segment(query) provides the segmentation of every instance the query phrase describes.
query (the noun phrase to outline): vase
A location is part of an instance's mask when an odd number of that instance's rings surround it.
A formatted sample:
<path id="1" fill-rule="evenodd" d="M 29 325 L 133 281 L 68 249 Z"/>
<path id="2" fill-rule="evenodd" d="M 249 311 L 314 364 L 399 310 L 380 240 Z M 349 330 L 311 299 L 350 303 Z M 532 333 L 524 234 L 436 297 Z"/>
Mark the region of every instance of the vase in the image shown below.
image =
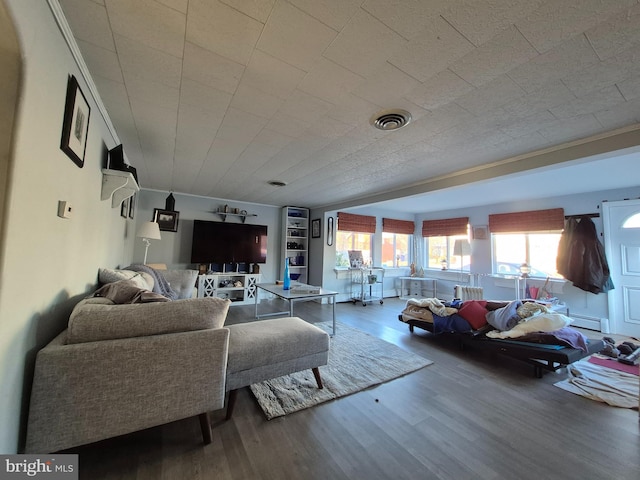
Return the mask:
<path id="1" fill-rule="evenodd" d="M 289 263 L 289 259 L 285 257 L 285 267 L 284 271 L 283 288 L 285 290 L 289 290 L 290 288 L 290 282 Z"/>

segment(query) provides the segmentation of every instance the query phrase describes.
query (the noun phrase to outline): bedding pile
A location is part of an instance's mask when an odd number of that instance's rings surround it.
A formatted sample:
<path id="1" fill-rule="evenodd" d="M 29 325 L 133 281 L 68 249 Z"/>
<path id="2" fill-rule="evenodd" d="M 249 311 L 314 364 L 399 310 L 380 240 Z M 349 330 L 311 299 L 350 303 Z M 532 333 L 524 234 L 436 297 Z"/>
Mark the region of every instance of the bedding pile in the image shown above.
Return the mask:
<path id="1" fill-rule="evenodd" d="M 403 322 L 418 320 L 432 324 L 430 330 L 433 334 L 446 333 L 463 333 L 483 331 L 488 338 L 503 339 L 516 339 L 520 341 L 541 344 L 561 345 L 587 351 L 587 339 L 581 332 L 569 327 L 573 320 L 565 315 L 551 312 L 546 306 L 533 302 L 522 302 L 518 300 L 506 302 L 478 300 L 470 300 L 463 303 L 449 304 L 433 297 L 423 299 L 409 299 L 400 317 Z"/>

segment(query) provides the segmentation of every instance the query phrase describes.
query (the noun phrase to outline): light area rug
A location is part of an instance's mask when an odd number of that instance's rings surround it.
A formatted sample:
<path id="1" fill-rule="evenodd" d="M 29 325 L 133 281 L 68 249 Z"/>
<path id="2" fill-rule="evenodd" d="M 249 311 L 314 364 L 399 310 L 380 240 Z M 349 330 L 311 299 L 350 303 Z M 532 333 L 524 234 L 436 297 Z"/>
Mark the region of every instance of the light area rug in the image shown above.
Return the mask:
<path id="1" fill-rule="evenodd" d="M 301 410 L 381 384 L 432 364 L 433 362 L 423 357 L 406 351 L 400 347 L 338 322 L 336 328 L 336 335 L 330 339 L 330 345 L 328 365 L 320 367 L 320 371 L 324 388 L 319 390 L 311 370 L 307 370 L 251 385 L 250 388 L 268 420 Z M 332 331 L 331 322 L 315 324 L 328 332 Z"/>
<path id="2" fill-rule="evenodd" d="M 639 376 L 594 364 L 586 360 L 581 360 L 568 366 L 568 378 L 553 385 L 575 394 L 610 405 L 623 408 L 638 408 L 639 386 Z"/>

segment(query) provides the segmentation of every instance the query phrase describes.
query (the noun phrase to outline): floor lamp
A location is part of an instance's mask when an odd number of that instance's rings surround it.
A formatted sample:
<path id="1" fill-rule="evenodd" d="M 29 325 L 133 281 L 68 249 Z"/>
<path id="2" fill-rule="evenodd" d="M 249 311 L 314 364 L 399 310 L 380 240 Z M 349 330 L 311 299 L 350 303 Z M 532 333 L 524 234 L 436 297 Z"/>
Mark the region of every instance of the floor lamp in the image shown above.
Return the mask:
<path id="1" fill-rule="evenodd" d="M 463 272 L 463 257 L 471 254 L 470 242 L 466 239 L 456 239 L 454 243 L 453 252 L 453 256 L 460 256 L 460 271 Z"/>
<path id="2" fill-rule="evenodd" d="M 147 258 L 148 249 L 150 244 L 150 239 L 160 240 L 161 238 L 159 227 L 158 223 L 150 221 L 142 224 L 139 229 L 136 236 L 143 239 L 142 240 L 145 245 L 145 252 L 143 264 L 146 264 Z"/>

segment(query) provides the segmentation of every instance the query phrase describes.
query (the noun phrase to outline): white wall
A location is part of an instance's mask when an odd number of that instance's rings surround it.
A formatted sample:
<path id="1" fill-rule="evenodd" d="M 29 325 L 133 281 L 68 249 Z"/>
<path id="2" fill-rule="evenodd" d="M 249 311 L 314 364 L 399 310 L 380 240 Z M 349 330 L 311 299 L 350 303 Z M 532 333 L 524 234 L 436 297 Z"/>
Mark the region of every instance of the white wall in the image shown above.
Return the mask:
<path id="1" fill-rule="evenodd" d="M 7 207 L 3 224 L 5 235 L 0 246 L 0 383 L 0 453 L 16 452 L 21 441 L 28 402 L 35 352 L 64 328 L 73 304 L 96 285 L 98 267 L 114 267 L 130 261 L 132 240 L 128 227 L 134 222 L 119 217 L 119 209 L 112 209 L 109 201 L 100 201 L 102 177 L 101 171 L 107 150 L 115 145 L 92 99 L 45 0 L 4 0 L 14 21 L 24 61 L 13 144 L 12 164 L 7 195 Z M 68 74 L 76 76 L 92 107 L 84 168 L 79 168 L 59 149 Z M 70 220 L 56 217 L 59 199 L 73 203 L 73 216 Z"/>
<path id="2" fill-rule="evenodd" d="M 175 210 L 179 212 L 178 232 L 161 231 L 161 240 L 151 240 L 146 263 L 164 263 L 173 268 L 198 268 L 190 260 L 193 225 L 193 220 L 221 221 L 221 216 L 211 213 L 227 204 L 232 208 L 237 208 L 257 216 L 247 217 L 245 224 L 267 225 L 267 263 L 259 265 L 263 282 L 274 282 L 278 277 L 281 253 L 281 208 L 271 206 L 174 193 L 175 203 Z M 153 220 L 154 208 L 164 209 L 166 200 L 169 193 L 142 189 L 137 198 L 136 225 Z M 144 244 L 137 238 L 132 261 L 142 263 L 144 256 Z M 226 223 L 237 223 L 241 221 L 238 217 L 228 216 Z"/>

